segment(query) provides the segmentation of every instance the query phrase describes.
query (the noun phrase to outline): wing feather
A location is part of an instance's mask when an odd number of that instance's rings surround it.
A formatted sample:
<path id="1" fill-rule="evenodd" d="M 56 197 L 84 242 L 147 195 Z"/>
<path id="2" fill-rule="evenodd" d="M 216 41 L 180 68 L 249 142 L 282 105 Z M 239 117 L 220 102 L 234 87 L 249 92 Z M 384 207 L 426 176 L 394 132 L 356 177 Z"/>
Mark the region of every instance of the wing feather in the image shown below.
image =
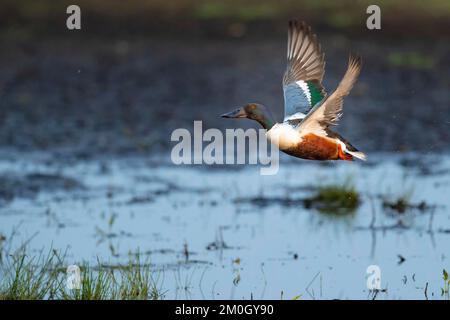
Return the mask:
<path id="1" fill-rule="evenodd" d="M 336 90 L 319 104 L 314 107 L 298 126 L 298 131 L 313 132 L 323 135 L 327 135 L 326 130 L 329 126 L 337 125 L 340 118 L 341 118 L 343 111 L 343 100 L 349 93 L 357 79 L 360 73 L 362 61 L 360 57 L 350 56 L 347 70 Z"/>
<path id="2" fill-rule="evenodd" d="M 321 82 L 323 78 L 325 65 L 324 56 L 322 52 L 316 36 L 305 23 L 296 21 L 289 21 L 287 52 L 287 68 L 283 77 L 283 87 L 285 102 L 285 119 L 301 119 L 310 111 L 313 106 L 325 96 L 325 92 Z"/>

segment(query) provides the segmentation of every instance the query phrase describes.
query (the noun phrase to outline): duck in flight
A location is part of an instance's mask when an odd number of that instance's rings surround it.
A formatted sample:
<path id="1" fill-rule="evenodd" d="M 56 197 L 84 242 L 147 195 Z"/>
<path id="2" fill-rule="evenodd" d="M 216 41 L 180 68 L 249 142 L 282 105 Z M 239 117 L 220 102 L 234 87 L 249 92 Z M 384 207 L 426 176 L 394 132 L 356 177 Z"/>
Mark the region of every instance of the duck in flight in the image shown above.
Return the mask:
<path id="1" fill-rule="evenodd" d="M 350 56 L 347 71 L 336 89 L 331 95 L 327 96 L 322 83 L 324 72 L 325 60 L 316 36 L 304 22 L 289 21 L 287 53 L 287 68 L 283 76 L 284 106 L 285 113 L 283 122 L 276 123 L 265 106 L 258 103 L 250 103 L 234 111 L 221 115 L 225 118 L 245 118 L 257 121 L 267 130 L 266 137 L 282 151 L 294 157 L 313 160 L 352 160 L 356 158 L 366 160 L 365 154 L 359 151 L 340 135 L 329 128 L 337 125 L 343 111 L 343 100 L 349 93 L 357 79 L 361 68 L 361 57 Z"/>

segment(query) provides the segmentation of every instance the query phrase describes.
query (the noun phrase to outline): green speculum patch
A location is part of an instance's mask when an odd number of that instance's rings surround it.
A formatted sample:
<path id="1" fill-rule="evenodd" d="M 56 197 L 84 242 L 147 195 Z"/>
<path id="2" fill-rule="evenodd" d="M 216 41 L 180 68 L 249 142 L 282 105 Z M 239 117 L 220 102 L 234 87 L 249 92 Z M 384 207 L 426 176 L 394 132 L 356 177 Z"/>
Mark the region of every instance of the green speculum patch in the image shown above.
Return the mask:
<path id="1" fill-rule="evenodd" d="M 310 81 L 307 81 L 308 89 L 310 90 L 311 96 L 311 105 L 313 106 L 315 105 L 323 99 L 324 97 L 321 91 L 314 82 Z"/>

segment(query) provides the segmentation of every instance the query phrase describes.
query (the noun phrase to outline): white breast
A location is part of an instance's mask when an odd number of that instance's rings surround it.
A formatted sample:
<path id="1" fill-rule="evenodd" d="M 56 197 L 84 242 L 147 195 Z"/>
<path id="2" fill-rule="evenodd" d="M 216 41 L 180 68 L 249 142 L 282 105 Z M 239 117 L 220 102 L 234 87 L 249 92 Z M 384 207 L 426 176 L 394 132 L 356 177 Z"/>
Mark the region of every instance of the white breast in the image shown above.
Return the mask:
<path id="1" fill-rule="evenodd" d="M 297 145 L 302 139 L 298 131 L 293 128 L 292 126 L 287 123 L 276 123 L 266 134 L 267 138 L 272 143 L 278 146 L 279 149 L 283 150 L 288 149 Z"/>

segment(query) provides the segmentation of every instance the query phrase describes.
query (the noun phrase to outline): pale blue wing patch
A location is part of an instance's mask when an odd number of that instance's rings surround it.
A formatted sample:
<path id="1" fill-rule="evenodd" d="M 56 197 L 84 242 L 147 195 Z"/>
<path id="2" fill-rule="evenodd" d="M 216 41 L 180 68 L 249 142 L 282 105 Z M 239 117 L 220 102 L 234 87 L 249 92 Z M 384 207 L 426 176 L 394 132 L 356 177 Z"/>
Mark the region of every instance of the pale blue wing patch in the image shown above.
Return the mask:
<path id="1" fill-rule="evenodd" d="M 305 81 L 300 80 L 283 86 L 285 105 L 285 120 L 289 120 L 300 119 L 304 118 L 305 116 L 311 108 L 311 93 L 307 84 Z"/>

